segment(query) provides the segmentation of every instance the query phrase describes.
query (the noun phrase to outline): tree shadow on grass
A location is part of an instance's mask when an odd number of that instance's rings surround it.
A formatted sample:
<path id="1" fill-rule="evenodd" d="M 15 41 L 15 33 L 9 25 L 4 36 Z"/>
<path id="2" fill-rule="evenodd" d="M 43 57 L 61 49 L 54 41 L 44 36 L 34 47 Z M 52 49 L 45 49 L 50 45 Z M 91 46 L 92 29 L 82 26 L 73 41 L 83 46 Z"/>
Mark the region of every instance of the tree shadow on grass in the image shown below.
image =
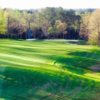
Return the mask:
<path id="1" fill-rule="evenodd" d="M 56 63 L 61 64 L 61 66 L 65 71 L 65 69 L 70 71 L 74 73 L 81 74 L 81 75 L 84 74 L 85 69 L 86 70 L 91 70 L 87 67 L 89 67 L 98 63 L 96 60 L 92 59 L 85 58 L 78 56 L 68 56 L 64 57 L 56 57 L 55 59 L 55 63 L 53 64 L 58 64 Z"/>
<path id="2" fill-rule="evenodd" d="M 17 66 L 13 67 L 6 67 L 3 77 L 4 77 L 3 85 L 2 90 L 2 96 L 0 96 L 6 100 L 50 100 L 62 100 L 58 98 L 60 98 L 61 96 L 62 99 L 63 100 L 63 98 L 66 98 L 67 100 L 70 100 L 69 98 L 71 98 L 73 97 L 68 97 L 68 99 L 67 98 L 67 95 L 74 93 L 72 92 L 74 89 L 74 92 L 77 87 L 78 89 L 79 84 L 80 84 L 77 77 L 76 79 L 75 76 L 71 75 L 65 75 L 65 73 L 61 72 L 59 72 L 59 75 L 54 71 L 45 70 L 41 68 L 40 69 L 36 68 L 35 68 L 28 67 L 28 70 L 26 65 L 26 67 L 22 66 Z M 88 83 L 84 85 L 84 87 L 89 86 L 91 81 L 89 80 L 84 80 Z M 68 77 L 69 79 L 69 80 L 67 79 Z M 68 87 L 65 86 L 69 85 L 68 86 Z M 91 84 L 92 86 L 92 83 Z M 67 91 L 67 94 L 66 93 Z M 44 98 L 46 99 L 43 99 Z"/>
<path id="3" fill-rule="evenodd" d="M 20 52 L 24 50 L 24 51 L 32 53 L 34 52 L 33 56 L 32 57 L 35 57 L 35 56 L 39 58 L 38 60 L 41 59 L 46 59 L 47 64 L 50 59 L 53 63 L 54 61 L 54 65 L 60 64 L 61 66 L 64 70 L 66 69 L 74 73 L 80 74 L 84 74 L 84 70 L 90 70 L 89 67 L 92 67 L 90 66 L 94 65 L 98 64 L 99 61 L 97 61 L 96 56 L 100 54 L 95 53 L 97 54 L 93 54 L 95 55 L 95 59 L 91 57 L 92 55 L 90 52 L 88 57 L 86 54 L 88 54 L 88 52 L 79 52 L 81 51 L 72 52 L 64 56 L 48 55 L 47 53 L 47 56 L 44 52 L 42 55 L 39 51 L 34 49 L 35 50 L 30 49 L 26 49 L 22 48 L 18 49 L 20 48 L 13 47 L 13 51 L 17 50 L 16 51 L 18 52 L 11 52 L 11 54 L 12 54 L 20 55 Z M 32 54 L 28 54 L 27 57 L 29 56 L 30 58 Z M 28 60 L 29 63 L 32 63 L 32 61 L 31 61 L 30 61 Z M 31 59 L 31 60 L 34 59 L 33 60 L 34 63 L 34 60 L 35 59 L 32 58 Z M 23 54 L 23 56 L 27 56 L 25 55 Z M 23 59 L 22 59 L 23 61 L 25 60 Z M 9 57 L 12 58 L 14 57 Z"/>
<path id="4" fill-rule="evenodd" d="M 10 39 L 8 40 L 19 41 L 26 41 L 23 39 Z"/>
<path id="5" fill-rule="evenodd" d="M 74 52 L 71 52 L 67 55 L 72 55 L 82 57 L 93 59 L 100 60 L 100 51 L 95 52 L 95 51 L 90 52 L 82 51 L 78 51 Z"/>
<path id="6" fill-rule="evenodd" d="M 46 70 L 35 70 L 19 68 L 7 67 L 5 70 L 3 77 L 4 77 L 3 85 L 2 90 L 2 98 L 9 100 L 30 100 L 34 99 L 35 100 L 39 100 L 39 98 L 41 98 L 50 94 L 54 94 L 59 92 L 62 87 L 62 90 L 66 81 L 66 75 L 65 77 L 59 76 L 55 74 L 51 73 L 51 74 L 46 72 Z"/>

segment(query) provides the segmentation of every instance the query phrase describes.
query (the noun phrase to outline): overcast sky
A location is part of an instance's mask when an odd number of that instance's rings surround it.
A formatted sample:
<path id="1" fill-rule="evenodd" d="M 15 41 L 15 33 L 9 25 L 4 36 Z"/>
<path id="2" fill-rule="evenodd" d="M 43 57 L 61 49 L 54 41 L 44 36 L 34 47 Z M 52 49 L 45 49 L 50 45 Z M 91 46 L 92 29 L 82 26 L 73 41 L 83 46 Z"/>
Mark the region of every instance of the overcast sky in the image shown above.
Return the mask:
<path id="1" fill-rule="evenodd" d="M 71 8 L 100 8 L 100 0 L 0 0 L 0 4 L 1 8 L 10 8 L 17 9 L 15 8 L 20 9 L 34 9 L 38 8 L 51 7 L 56 7 Z"/>

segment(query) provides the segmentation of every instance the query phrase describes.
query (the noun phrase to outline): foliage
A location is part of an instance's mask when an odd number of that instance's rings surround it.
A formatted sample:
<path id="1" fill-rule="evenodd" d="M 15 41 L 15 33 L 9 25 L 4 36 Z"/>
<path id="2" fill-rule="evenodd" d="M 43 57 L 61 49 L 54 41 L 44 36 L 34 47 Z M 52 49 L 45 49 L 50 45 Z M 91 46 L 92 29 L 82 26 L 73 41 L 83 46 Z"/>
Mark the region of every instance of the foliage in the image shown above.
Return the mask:
<path id="1" fill-rule="evenodd" d="M 51 25 L 49 21 L 47 20 L 42 20 L 42 24 L 41 28 L 43 33 L 44 33 L 44 36 L 47 36 L 47 32 L 49 27 L 51 27 Z"/>
<path id="2" fill-rule="evenodd" d="M 67 24 L 65 22 L 60 24 L 57 26 L 57 27 L 60 33 L 66 32 L 65 31 L 67 27 Z"/>
<path id="3" fill-rule="evenodd" d="M 56 20 L 55 23 L 54 27 L 56 27 L 62 23 L 61 20 Z"/>
<path id="4" fill-rule="evenodd" d="M 89 41 L 88 39 L 89 44 L 96 45 L 98 44 L 98 33 L 94 31 L 92 31 L 92 32 L 89 36 Z"/>
<path id="5" fill-rule="evenodd" d="M 80 34 L 79 32 L 80 36 L 81 37 L 82 37 L 86 40 L 88 40 L 89 34 L 90 33 L 89 26 L 89 22 L 90 24 L 89 20 L 91 16 L 90 14 L 87 14 L 82 17 L 82 21 L 80 27 Z"/>
<path id="6" fill-rule="evenodd" d="M 54 34 L 58 33 L 58 29 L 55 27 L 49 27 L 48 32 L 48 34 Z"/>
<path id="7" fill-rule="evenodd" d="M 59 32 L 59 33 L 57 37 L 58 38 L 62 39 L 60 38 L 77 39 L 75 38 L 79 39 L 79 35 L 80 35 L 80 39 L 82 39 L 86 40 L 90 39 L 89 36 L 91 37 L 90 34 L 92 35 L 93 33 L 95 34 L 94 30 L 97 31 L 98 31 L 97 33 L 99 33 L 98 28 L 97 24 L 99 23 L 99 18 L 100 14 L 99 15 L 100 10 L 98 10 L 98 9 L 94 11 L 94 10 L 89 9 L 85 12 L 82 12 L 82 13 L 79 11 L 75 12 L 76 10 L 72 9 L 66 10 L 61 7 L 57 8 L 51 7 L 47 7 L 44 9 L 40 9 L 39 13 L 37 10 L 17 10 L 17 9 L 15 10 L 7 8 L 5 8 L 2 12 L 2 10 L 1 8 L 2 13 L 1 14 L 0 16 L 2 21 L 1 22 L 1 34 L 6 33 L 5 36 L 7 36 L 9 39 L 9 36 L 15 35 L 19 37 L 21 35 L 26 36 L 26 38 L 32 38 L 35 32 L 35 36 L 33 37 L 39 37 L 40 33 L 43 34 L 44 37 L 47 37 L 47 31 L 49 28 L 50 27 L 54 27 L 58 28 Z M 98 34 L 98 46 L 100 42 L 100 35 Z M 1 17 L 4 16 L 6 17 Z M 96 21 L 97 19 L 98 21 Z M 95 12 L 92 12 L 93 11 Z M 2 28 L 3 27 L 5 28 Z"/>
<path id="8" fill-rule="evenodd" d="M 89 26 L 90 30 L 94 32 L 95 31 L 98 35 L 98 40 L 97 38 L 98 43 L 97 43 L 100 47 L 100 9 L 98 9 L 94 11 L 91 15 L 90 22 Z"/>
<path id="9" fill-rule="evenodd" d="M 36 38 L 39 34 L 39 30 L 42 30 L 42 34 L 45 36 L 47 36 L 47 31 L 49 27 L 56 27 L 60 24 L 62 23 L 66 23 L 68 25 L 67 28 L 68 30 L 73 30 L 69 28 L 71 27 L 69 26 L 73 27 L 73 29 L 77 30 L 77 25 L 79 29 L 79 21 L 80 19 L 76 16 L 80 16 L 79 15 L 75 15 L 74 11 L 72 10 L 65 11 L 67 10 L 65 10 L 61 7 L 57 8 L 57 9 L 52 7 L 48 7 L 44 9 L 43 9 L 39 12 L 36 13 L 35 10 L 17 10 L 17 9 L 15 10 L 7 8 L 4 9 L 4 12 L 6 12 L 7 16 L 6 15 L 7 21 L 6 25 L 7 27 L 7 32 L 6 34 L 9 39 L 11 37 L 9 36 L 15 35 L 19 37 L 19 35 L 23 35 L 24 36 L 23 34 L 25 34 L 26 38 L 32 38 L 27 36 L 33 36 L 34 33 L 36 33 Z M 67 29 L 65 33 L 64 31 L 64 34 L 67 33 Z M 62 34 L 58 34 L 58 38 L 60 35 Z M 70 32 L 72 31 L 69 31 L 69 36 L 70 34 Z"/>
<path id="10" fill-rule="evenodd" d="M 1 34 L 5 34 L 7 25 L 6 13 L 2 11 L 1 7 L 0 9 L 0 32 Z"/>
<path id="11" fill-rule="evenodd" d="M 84 14 L 86 15 L 83 15 L 82 20 L 81 26 L 80 29 L 80 36 L 84 37 L 85 39 L 89 41 L 90 44 L 97 45 L 97 43 L 100 47 L 100 10 L 98 9 L 96 10 L 92 13 L 89 11 Z"/>

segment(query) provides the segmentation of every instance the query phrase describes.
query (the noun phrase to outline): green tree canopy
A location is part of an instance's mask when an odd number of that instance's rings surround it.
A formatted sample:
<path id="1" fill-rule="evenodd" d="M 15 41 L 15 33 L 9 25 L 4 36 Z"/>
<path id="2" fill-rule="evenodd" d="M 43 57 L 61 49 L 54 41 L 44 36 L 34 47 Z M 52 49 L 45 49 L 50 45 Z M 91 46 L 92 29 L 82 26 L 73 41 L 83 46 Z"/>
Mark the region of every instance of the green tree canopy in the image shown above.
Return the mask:
<path id="1" fill-rule="evenodd" d="M 58 33 L 58 29 L 55 27 L 49 27 L 48 32 L 48 34 L 57 34 Z"/>
<path id="2" fill-rule="evenodd" d="M 0 34 L 6 34 L 4 33 L 8 30 L 6 30 L 7 24 L 6 13 L 3 11 L 2 10 L 0 7 Z"/>

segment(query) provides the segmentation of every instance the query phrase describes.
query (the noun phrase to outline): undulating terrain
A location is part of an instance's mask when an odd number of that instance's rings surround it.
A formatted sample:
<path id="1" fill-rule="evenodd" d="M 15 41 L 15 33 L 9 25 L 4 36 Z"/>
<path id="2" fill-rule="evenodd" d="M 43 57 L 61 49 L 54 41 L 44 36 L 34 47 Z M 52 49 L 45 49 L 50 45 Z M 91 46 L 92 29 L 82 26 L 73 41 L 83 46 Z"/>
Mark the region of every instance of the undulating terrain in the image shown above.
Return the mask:
<path id="1" fill-rule="evenodd" d="M 0 42 L 0 96 L 1 100 L 100 100 L 100 48 L 96 46 L 86 45 L 74 45 L 63 43 L 67 40 L 46 40 L 36 41 L 16 40 L 9 40 L 1 39 Z"/>

